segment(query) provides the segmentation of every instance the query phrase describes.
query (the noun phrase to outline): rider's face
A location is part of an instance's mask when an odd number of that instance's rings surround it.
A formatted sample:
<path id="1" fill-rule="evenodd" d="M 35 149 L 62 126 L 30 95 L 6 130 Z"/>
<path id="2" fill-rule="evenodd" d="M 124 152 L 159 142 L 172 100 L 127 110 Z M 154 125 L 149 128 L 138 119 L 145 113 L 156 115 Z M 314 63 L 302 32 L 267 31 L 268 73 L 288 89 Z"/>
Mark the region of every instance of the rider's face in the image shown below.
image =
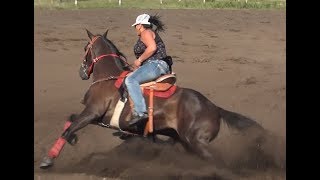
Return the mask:
<path id="1" fill-rule="evenodd" d="M 142 33 L 141 32 L 140 30 L 142 26 L 143 25 L 139 24 L 135 26 L 135 29 L 138 36 Z"/>

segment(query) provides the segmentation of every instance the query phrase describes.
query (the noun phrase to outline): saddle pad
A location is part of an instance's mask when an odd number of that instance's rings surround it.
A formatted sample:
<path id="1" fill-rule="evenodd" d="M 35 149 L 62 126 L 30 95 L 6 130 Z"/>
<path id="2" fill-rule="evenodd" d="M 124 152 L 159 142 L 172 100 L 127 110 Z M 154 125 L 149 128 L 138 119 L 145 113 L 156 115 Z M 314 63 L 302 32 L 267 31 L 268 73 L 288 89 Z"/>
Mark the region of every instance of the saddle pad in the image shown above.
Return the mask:
<path id="1" fill-rule="evenodd" d="M 127 100 L 127 99 L 123 102 L 119 99 L 116 105 L 114 112 L 110 121 L 110 125 L 115 127 L 120 128 L 119 121 L 119 119 L 125 104 Z"/>

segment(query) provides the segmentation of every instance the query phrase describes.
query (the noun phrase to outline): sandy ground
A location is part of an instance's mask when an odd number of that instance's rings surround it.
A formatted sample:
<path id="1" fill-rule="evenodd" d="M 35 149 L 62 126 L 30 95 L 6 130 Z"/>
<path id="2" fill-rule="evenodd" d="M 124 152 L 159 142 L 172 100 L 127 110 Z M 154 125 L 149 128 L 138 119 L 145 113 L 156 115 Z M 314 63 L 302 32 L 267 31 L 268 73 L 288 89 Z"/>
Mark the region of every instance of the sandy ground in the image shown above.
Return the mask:
<path id="1" fill-rule="evenodd" d="M 34 179 L 123 179 L 129 178 L 134 179 L 285 179 L 286 130 L 286 40 L 285 11 L 243 10 L 143 10 L 102 9 L 86 10 L 45 10 L 35 9 L 34 18 L 34 54 L 35 80 L 34 93 L 35 101 L 34 138 Z M 165 33 L 160 34 L 167 45 L 167 51 L 174 59 L 174 70 L 178 77 L 177 85 L 196 89 L 205 95 L 216 104 L 224 108 L 252 117 L 265 128 L 269 130 L 272 136 L 261 145 L 260 150 L 252 150 L 250 137 L 241 135 L 229 129 L 223 124 L 218 137 L 211 143 L 216 155 L 220 157 L 227 166 L 222 168 L 218 162 L 204 162 L 188 153 L 178 144 L 173 145 L 163 142 L 154 143 L 138 137 L 124 142 L 111 134 L 116 131 L 90 125 L 78 132 L 79 142 L 74 146 L 67 144 L 51 169 L 45 170 L 39 169 L 39 162 L 62 132 L 63 124 L 71 113 L 80 113 L 83 107 L 80 101 L 92 80 L 82 81 L 78 75 L 78 70 L 84 53 L 83 48 L 88 40 L 85 28 L 96 34 L 102 34 L 109 28 L 108 36 L 122 52 L 126 54 L 130 62 L 134 61 L 133 46 L 137 37 L 131 26 L 137 15 L 144 13 L 158 13 L 168 28 Z"/>

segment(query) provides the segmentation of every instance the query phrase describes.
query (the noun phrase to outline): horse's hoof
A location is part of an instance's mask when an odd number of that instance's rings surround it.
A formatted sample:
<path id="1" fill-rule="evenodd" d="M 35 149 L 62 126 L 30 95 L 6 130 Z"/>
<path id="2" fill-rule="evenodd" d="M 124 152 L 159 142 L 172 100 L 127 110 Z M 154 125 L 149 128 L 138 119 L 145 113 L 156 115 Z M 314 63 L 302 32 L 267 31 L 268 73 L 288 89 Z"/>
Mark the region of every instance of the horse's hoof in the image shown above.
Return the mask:
<path id="1" fill-rule="evenodd" d="M 123 133 L 119 131 L 111 133 L 114 135 L 112 136 L 121 136 Z"/>
<path id="2" fill-rule="evenodd" d="M 76 134 L 72 134 L 72 136 L 71 134 L 67 141 L 70 145 L 75 146 L 73 145 L 77 144 L 78 140 L 78 138 Z"/>
<path id="3" fill-rule="evenodd" d="M 46 169 L 52 166 L 53 164 L 53 158 L 51 158 L 47 156 L 46 157 L 45 156 L 40 164 L 40 168 L 42 169 Z"/>
<path id="4" fill-rule="evenodd" d="M 122 140 L 126 140 L 134 136 L 129 134 L 123 133 L 118 137 Z"/>

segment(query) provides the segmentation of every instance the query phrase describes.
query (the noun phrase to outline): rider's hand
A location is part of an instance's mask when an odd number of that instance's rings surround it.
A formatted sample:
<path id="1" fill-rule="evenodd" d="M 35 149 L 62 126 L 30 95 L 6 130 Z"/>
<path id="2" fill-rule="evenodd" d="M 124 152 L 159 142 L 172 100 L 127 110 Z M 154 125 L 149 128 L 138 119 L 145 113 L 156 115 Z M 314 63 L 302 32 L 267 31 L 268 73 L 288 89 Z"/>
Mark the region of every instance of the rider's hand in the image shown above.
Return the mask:
<path id="1" fill-rule="evenodd" d="M 138 59 L 137 58 L 134 62 L 134 64 L 136 67 L 140 67 L 141 65 L 141 61 Z"/>

